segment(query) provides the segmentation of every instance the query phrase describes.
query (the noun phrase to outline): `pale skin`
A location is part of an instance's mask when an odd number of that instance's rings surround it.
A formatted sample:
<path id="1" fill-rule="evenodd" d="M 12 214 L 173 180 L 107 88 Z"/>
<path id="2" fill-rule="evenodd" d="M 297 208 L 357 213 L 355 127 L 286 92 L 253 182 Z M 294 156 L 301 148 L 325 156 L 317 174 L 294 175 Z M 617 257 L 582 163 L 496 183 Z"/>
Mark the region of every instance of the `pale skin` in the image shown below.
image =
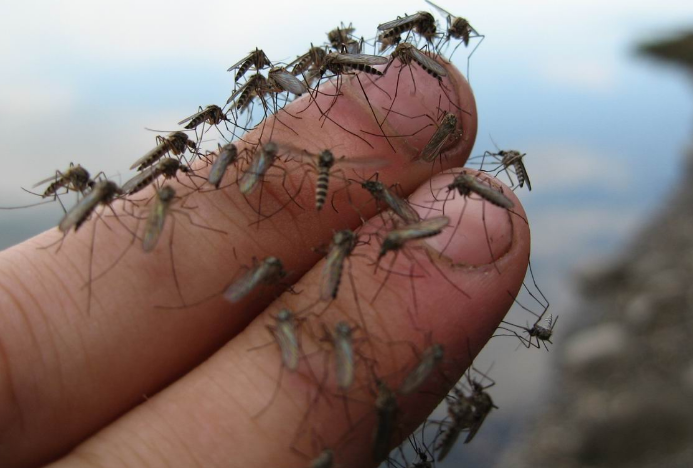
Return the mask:
<path id="1" fill-rule="evenodd" d="M 300 420 L 307 414 L 306 391 L 316 385 L 297 375 L 283 376 L 278 396 L 261 417 L 254 417 L 271 398 L 279 375 L 280 353 L 276 345 L 248 351 L 273 340 L 267 330 L 282 307 L 301 311 L 317 300 L 323 264 L 311 247 L 328 245 L 335 230 L 360 227 L 360 219 L 344 196 L 336 199 L 337 214 L 328 202 L 320 214 L 313 209 L 313 177 L 309 179 L 297 199 L 304 209 L 292 204 L 258 226 L 248 226 L 258 218 L 235 186 L 191 197 L 188 210 L 196 221 L 226 232 L 222 234 L 192 227 L 183 215 L 176 220 L 174 250 L 181 293 L 189 304 L 217 294 L 211 299 L 190 308 L 162 309 L 157 306 L 179 306 L 179 294 L 172 279 L 168 243 L 169 223 L 157 248 L 146 255 L 136 244 L 108 274 L 93 284 L 90 309 L 87 315 L 85 282 L 94 220 L 68 235 L 60 251 L 37 249 L 57 241 L 62 235 L 54 229 L 0 253 L 0 467 L 34 467 L 51 463 L 63 467 L 304 467 L 311 461 L 291 446 Z M 450 259 L 432 256 L 448 278 L 470 297 L 463 295 L 437 274 L 416 279 L 414 304 L 410 277 L 392 274 L 374 304 L 369 302 L 386 274 L 381 270 L 374 279 L 374 261 L 380 248 L 376 241 L 361 247 L 350 268 L 355 288 L 364 297 L 357 312 L 350 280 L 344 276 L 338 297 L 322 317 L 329 328 L 341 320 L 367 325 L 368 332 L 424 347 L 425 338 L 406 311 L 417 310 L 417 323 L 446 348 L 445 378 L 433 379 L 424 391 L 398 399 L 402 438 L 422 422 L 468 365 L 490 336 L 513 302 L 509 294 L 520 289 L 529 256 L 529 227 L 517 217 L 487 205 L 484 212 L 496 262 L 492 265 L 481 216 L 483 202 L 469 200 L 463 219 L 478 220 L 455 234 L 466 239 L 444 254 L 465 267 L 450 268 Z M 452 98 L 471 115 L 456 111 L 465 133 L 433 165 L 412 161 L 434 132 L 432 125 L 411 138 L 390 138 L 395 154 L 383 137 L 369 137 L 359 130 L 380 133 L 357 82 L 346 80 L 330 116 L 367 138 L 373 148 L 329 122 L 321 126 L 317 109 L 304 97 L 286 108 L 302 119 L 279 115 L 298 135 L 277 123 L 271 139 L 314 151 L 333 147 L 336 156 L 375 156 L 390 159 L 393 164 L 380 170 L 380 181 L 400 184 L 402 194 L 430 200 L 429 177 L 443 169 L 460 168 L 468 158 L 476 136 L 476 109 L 470 88 L 457 70 L 446 64 L 449 76 L 444 81 Z M 314 455 L 347 432 L 348 440 L 335 447 L 337 466 L 371 466 L 371 443 L 375 411 L 366 404 L 355 404 L 348 418 L 339 399 L 334 405 L 315 405 L 300 450 Z M 270 254 L 281 259 L 298 294 L 282 291 L 287 285 L 263 288 L 237 304 L 227 303 L 219 294 L 243 267 Z M 417 94 L 411 94 L 409 70 L 403 70 L 395 110 L 408 116 L 435 115 L 440 95 L 438 83 L 415 66 Z M 112 218 L 105 218 L 110 230 L 100 221 L 94 246 L 93 273 L 108 268 L 133 237 Z M 400 348 L 381 346 L 377 372 L 396 376 L 407 362 Z M 409 135 L 431 121 L 391 114 L 383 128 L 387 135 Z M 374 226 L 382 223 L 368 194 L 358 187 L 350 191 L 353 203 Z M 263 211 L 271 212 L 286 195 L 276 179 L 263 185 Z M 391 100 L 362 78 L 372 105 L 382 117 Z M 377 84 L 394 96 L 397 66 Z M 517 198 L 506 188 L 518 214 L 525 215 Z M 302 171 L 291 172 L 288 186 L 296 186 Z M 363 388 L 359 399 L 375 398 L 371 391 Z M 310 337 L 303 337 L 306 350 L 316 348 Z M 324 95 L 319 101 L 324 111 L 332 99 Z M 430 262 L 422 249 L 412 255 Z M 257 207 L 259 192 L 247 197 Z M 236 180 L 231 170 L 224 181 Z M 445 209 L 454 213 L 453 201 Z"/>

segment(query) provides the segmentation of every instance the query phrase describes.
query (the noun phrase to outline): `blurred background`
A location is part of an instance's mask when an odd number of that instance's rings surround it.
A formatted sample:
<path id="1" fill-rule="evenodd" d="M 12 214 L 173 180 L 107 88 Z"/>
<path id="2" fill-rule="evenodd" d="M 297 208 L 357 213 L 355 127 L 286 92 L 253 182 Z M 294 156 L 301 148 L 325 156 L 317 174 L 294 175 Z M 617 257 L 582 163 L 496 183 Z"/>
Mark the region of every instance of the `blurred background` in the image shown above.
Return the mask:
<path id="1" fill-rule="evenodd" d="M 551 301 L 551 314 L 561 317 L 550 351 L 519 348 L 517 338 L 494 338 L 475 363 L 497 382 L 490 392 L 500 409 L 493 412 L 472 444 L 459 444 L 442 466 L 529 466 L 566 466 L 617 466 L 608 456 L 610 445 L 594 450 L 586 433 L 624 409 L 623 397 L 615 403 L 607 397 L 617 368 L 603 364 L 626 350 L 643 355 L 646 339 L 633 344 L 632 336 L 652 328 L 652 313 L 662 304 L 649 300 L 632 307 L 633 295 L 647 286 L 628 280 L 632 267 L 644 278 L 653 264 L 672 277 L 649 286 L 667 298 L 686 290 L 684 267 L 669 267 L 685 256 L 660 256 L 658 262 L 627 263 L 647 257 L 648 250 L 671 246 L 651 223 L 668 226 L 666 233 L 678 232 L 677 245 L 683 245 L 693 226 L 666 224 L 674 218 L 685 224 L 685 185 L 686 153 L 691 141 L 693 105 L 689 73 L 675 62 L 635 53 L 638 45 L 668 38 L 693 28 L 693 2 L 669 0 L 654 2 L 568 0 L 440 2 L 440 6 L 467 19 L 486 38 L 470 60 L 471 82 L 476 96 L 480 123 L 474 155 L 495 149 L 492 139 L 503 149 L 517 149 L 527 153 L 525 160 L 534 191 L 519 191 L 532 225 L 532 263 L 538 284 Z M 170 129 L 200 106 L 223 103 L 232 91 L 233 76 L 224 70 L 258 45 L 275 61 L 288 61 L 326 38 L 325 33 L 341 23 L 353 22 L 359 36 L 374 37 L 377 24 L 430 7 L 422 1 L 378 2 L 246 2 L 208 1 L 198 4 L 179 1 L 59 1 L 4 2 L 0 19 L 0 138 L 4 155 L 0 181 L 0 207 L 34 203 L 37 199 L 21 190 L 75 161 L 92 171 L 127 180 L 126 168 L 154 144 L 154 134 L 143 128 Z M 8 247 L 55 225 L 63 214 L 57 205 L 0 212 L 0 248 Z M 565 402 L 567 395 L 589 392 L 576 374 L 599 364 L 601 385 L 585 407 Z M 668 437 L 671 421 L 650 427 L 643 421 L 644 442 L 663 430 L 667 440 L 690 440 L 690 425 Z M 674 346 L 670 353 L 679 358 L 689 397 L 693 391 L 693 358 Z M 662 398 L 661 385 L 628 408 L 662 412 L 643 403 Z M 670 374 L 664 362 L 653 359 L 658 372 L 640 376 L 642 385 Z M 470 49 L 460 48 L 452 60 L 465 72 Z M 634 325 L 619 325 L 621 304 L 627 303 Z M 532 317 L 515 310 L 509 319 L 523 326 Z M 634 458 L 659 466 L 661 446 L 651 457 Z M 690 462 L 684 453 L 667 445 L 665 452 Z M 639 362 L 631 360 L 621 374 L 635 373 Z M 687 313 L 691 308 L 684 300 L 670 310 Z M 652 337 L 652 343 L 671 343 L 671 336 Z M 680 329 L 690 337 L 692 321 Z M 628 301 L 612 299 L 617 290 Z M 624 294 L 626 284 L 634 290 Z"/>

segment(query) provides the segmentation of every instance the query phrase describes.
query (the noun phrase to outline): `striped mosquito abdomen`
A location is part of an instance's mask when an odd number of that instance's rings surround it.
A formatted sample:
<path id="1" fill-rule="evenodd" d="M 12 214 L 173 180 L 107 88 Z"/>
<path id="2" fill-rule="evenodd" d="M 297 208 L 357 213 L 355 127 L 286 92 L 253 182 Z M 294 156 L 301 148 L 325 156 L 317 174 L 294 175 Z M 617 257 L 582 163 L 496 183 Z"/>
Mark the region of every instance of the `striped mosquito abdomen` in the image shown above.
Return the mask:
<path id="1" fill-rule="evenodd" d="M 178 171 L 186 173 L 190 171 L 187 166 L 180 163 L 177 159 L 168 157 L 162 159 L 154 166 L 146 168 L 124 184 L 122 188 L 123 192 L 127 194 L 132 194 L 140 191 L 152 183 L 158 177 L 162 175 L 168 179 L 176 176 Z"/>
<path id="2" fill-rule="evenodd" d="M 316 208 L 319 212 L 324 205 L 327 197 L 329 183 L 330 171 L 334 163 L 334 156 L 331 151 L 325 150 L 319 154 L 318 169 L 318 174 L 316 184 Z"/>
<path id="3" fill-rule="evenodd" d="M 523 157 L 526 155 L 514 150 L 510 150 L 506 151 L 499 151 L 498 155 L 502 156 L 501 164 L 507 168 L 512 166 L 518 179 L 518 184 L 521 188 L 526 183 L 531 192 L 531 184 L 525 167 L 523 161 Z"/>
<path id="4" fill-rule="evenodd" d="M 196 117 L 192 119 L 191 120 L 185 127 L 187 129 L 193 129 L 195 128 L 205 121 L 207 117 L 203 112 L 202 114 L 200 114 Z"/>
<path id="5" fill-rule="evenodd" d="M 376 69 L 368 65 L 364 64 L 355 64 L 353 65 L 349 65 L 349 68 L 353 68 L 359 71 L 361 71 L 366 73 L 373 74 L 381 76 L 383 73 Z"/>
<path id="6" fill-rule="evenodd" d="M 221 108 L 216 105 L 208 105 L 205 109 L 194 116 L 188 123 L 185 127 L 187 129 L 194 129 L 198 126 L 204 122 L 206 122 L 210 125 L 215 125 L 219 124 L 223 119 L 224 121 L 225 116 Z"/>
<path id="7" fill-rule="evenodd" d="M 160 171 L 154 170 L 149 172 L 145 177 L 141 178 L 134 186 L 127 188 L 126 193 L 133 194 L 142 190 L 151 183 L 160 175 Z M 127 187 L 127 182 L 123 187 Z"/>
<path id="8" fill-rule="evenodd" d="M 71 164 L 70 168 L 63 173 L 58 172 L 59 177 L 48 186 L 42 195 L 44 198 L 53 195 L 61 188 L 65 188 L 68 190 L 83 192 L 89 188 L 91 181 L 89 172 L 80 165 L 74 166 Z M 35 185 L 36 186 L 46 182 L 51 179 L 47 179 Z"/>

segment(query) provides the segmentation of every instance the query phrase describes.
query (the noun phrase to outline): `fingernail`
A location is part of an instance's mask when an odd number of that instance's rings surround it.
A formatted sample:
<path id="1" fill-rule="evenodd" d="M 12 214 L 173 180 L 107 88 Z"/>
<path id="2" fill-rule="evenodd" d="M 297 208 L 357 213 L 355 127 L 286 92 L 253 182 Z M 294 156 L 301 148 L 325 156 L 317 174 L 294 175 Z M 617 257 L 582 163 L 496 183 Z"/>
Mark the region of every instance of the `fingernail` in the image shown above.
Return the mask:
<path id="1" fill-rule="evenodd" d="M 408 199 L 423 219 L 447 215 L 450 221 L 448 227 L 440 234 L 426 240 L 428 245 L 455 263 L 476 266 L 491 264 L 506 254 L 512 246 L 513 233 L 512 216 L 506 209 L 496 206 L 476 195 L 462 196 L 455 190 L 449 190 L 448 185 L 453 182 L 455 175 L 462 170 L 458 169 L 452 174 L 439 174 L 416 190 Z M 496 180 L 482 174 L 479 178 L 493 180 L 494 184 L 501 184 Z M 511 191 L 503 185 L 503 192 L 507 194 Z"/>

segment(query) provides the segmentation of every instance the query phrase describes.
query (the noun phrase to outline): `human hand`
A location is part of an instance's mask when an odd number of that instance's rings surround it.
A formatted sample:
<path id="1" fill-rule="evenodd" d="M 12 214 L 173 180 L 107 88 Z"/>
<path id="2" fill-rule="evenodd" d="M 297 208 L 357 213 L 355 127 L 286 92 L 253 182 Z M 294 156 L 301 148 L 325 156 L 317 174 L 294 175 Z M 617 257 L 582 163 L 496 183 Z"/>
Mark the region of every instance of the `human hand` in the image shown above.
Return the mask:
<path id="1" fill-rule="evenodd" d="M 291 204 L 256 226 L 257 214 L 233 185 L 222 190 L 190 195 L 191 217 L 227 234 L 199 229 L 178 215 L 172 244 L 166 232 L 153 253 L 129 248 L 133 235 L 112 218 L 94 220 L 67 236 L 59 252 L 39 249 L 61 238 L 55 229 L 0 253 L 0 466 L 35 467 L 61 457 L 56 466 L 109 466 L 302 467 L 323 448 L 334 448 L 336 467 L 372 466 L 372 439 L 376 416 L 373 387 L 365 364 L 358 367 L 354 392 L 341 399 L 335 396 L 331 358 L 317 335 L 302 332 L 302 363 L 297 373 L 280 372 L 281 360 L 277 345 L 254 348 L 274 342 L 266 327 L 283 307 L 299 312 L 316 303 L 324 260 L 310 248 L 329 244 L 334 231 L 361 225 L 355 206 L 369 219 L 369 231 L 383 223 L 367 193 L 359 187 L 335 199 L 338 214 L 328 204 L 320 213 Z M 456 197 L 445 202 L 445 211 L 454 226 L 464 205 L 464 221 L 442 258 L 419 249 L 409 252 L 428 272 L 409 275 L 410 260 L 401 254 L 376 301 L 370 302 L 388 273 L 382 268 L 373 273 L 379 247 L 375 239 L 357 249 L 344 274 L 338 296 L 318 319 L 330 330 L 342 319 L 358 328 L 355 335 L 368 358 L 377 360 L 378 374 L 394 388 L 416 361 L 406 342 L 423 351 L 428 339 L 445 346 L 445 361 L 418 393 L 398 399 L 398 430 L 394 438 L 404 437 L 426 418 L 493 333 L 523 281 L 529 252 L 529 227 L 516 216 L 481 201 Z M 396 66 L 375 83 L 389 94 L 362 79 L 372 107 L 381 115 L 397 89 L 396 111 L 382 127 L 387 135 L 412 135 L 426 124 L 415 115 L 438 116 L 438 106 L 457 113 L 464 135 L 433 164 L 412 161 L 434 132 L 432 126 L 409 138 L 389 138 L 395 153 L 384 139 L 360 131 L 380 132 L 357 82 L 346 79 L 329 116 L 371 143 L 373 149 L 329 120 L 322 127 L 317 108 L 304 97 L 287 106 L 279 124 L 269 117 L 263 131 L 275 141 L 312 149 L 335 148 L 336 155 L 385 157 L 392 163 L 378 172 L 385 185 L 398 183 L 413 205 L 443 207 L 441 202 L 432 203 L 431 187 L 441 187 L 453 177 L 433 173 L 462 166 L 471 152 L 476 132 L 476 110 L 472 93 L 464 78 L 447 64 L 449 98 L 471 115 L 454 109 L 436 81 L 415 65 L 416 94 L 407 68 L 401 73 L 398 87 Z M 286 279 L 300 294 L 282 292 L 286 285 L 262 288 L 236 305 L 226 302 L 220 294 L 244 265 L 271 255 L 280 258 L 291 275 Z M 268 213 L 285 203 L 287 195 L 277 180 L 263 184 L 263 212 Z M 94 278 L 113 264 L 123 250 L 127 252 L 106 275 L 92 283 L 89 314 L 86 309 L 88 269 Z M 296 198 L 303 207 L 313 207 L 314 192 L 307 182 Z M 443 235 L 426 240 L 433 249 L 444 246 L 452 226 Z M 180 306 L 179 293 L 189 304 L 214 295 L 210 300 L 188 308 L 161 309 Z M 287 186 L 296 189 L 302 171 L 290 171 Z M 511 190 L 505 190 L 521 216 L 525 214 Z M 334 98 L 324 95 L 318 99 L 324 110 Z M 310 375 L 330 377 L 323 387 Z M 173 254 L 179 287 L 170 272 Z M 440 214 L 425 208 L 417 208 L 423 216 Z M 133 220 L 121 215 L 122 222 L 134 228 Z M 379 266 L 390 268 L 391 253 Z M 247 198 L 257 206 L 259 192 Z M 244 139 L 257 138 L 258 129 Z M 236 180 L 231 170 L 225 180 Z"/>

